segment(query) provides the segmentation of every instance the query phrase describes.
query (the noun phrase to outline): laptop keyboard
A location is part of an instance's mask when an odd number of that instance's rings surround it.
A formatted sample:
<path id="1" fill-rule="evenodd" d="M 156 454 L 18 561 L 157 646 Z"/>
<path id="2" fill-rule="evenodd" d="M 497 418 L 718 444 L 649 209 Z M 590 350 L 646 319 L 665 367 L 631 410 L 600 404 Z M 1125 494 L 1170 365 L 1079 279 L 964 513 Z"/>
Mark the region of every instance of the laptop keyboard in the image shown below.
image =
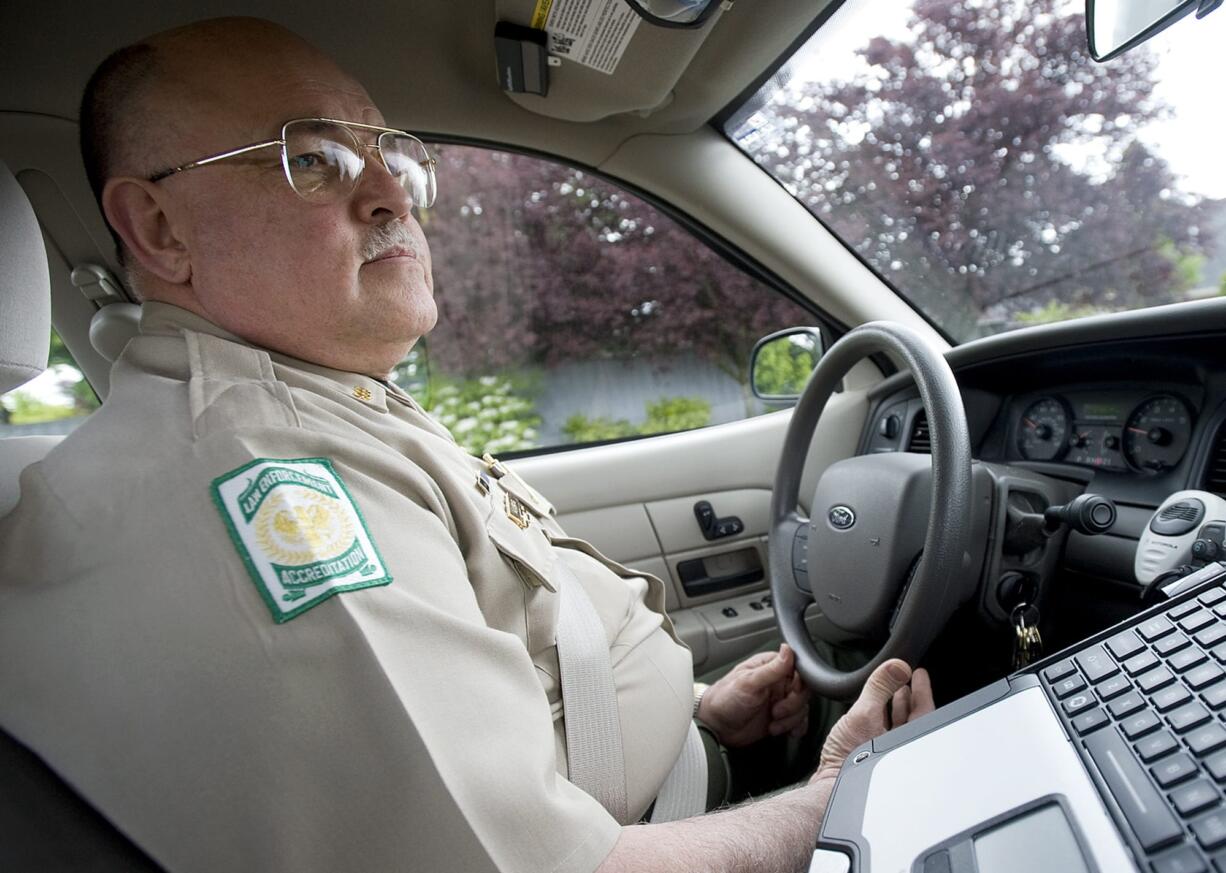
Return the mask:
<path id="1" fill-rule="evenodd" d="M 1039 671 L 1043 685 L 1071 736 L 1078 738 L 1084 753 L 1094 764 L 1145 854 L 1140 866 L 1156 873 L 1226 873 L 1226 697 L 1226 588 L 1219 584 Z"/>

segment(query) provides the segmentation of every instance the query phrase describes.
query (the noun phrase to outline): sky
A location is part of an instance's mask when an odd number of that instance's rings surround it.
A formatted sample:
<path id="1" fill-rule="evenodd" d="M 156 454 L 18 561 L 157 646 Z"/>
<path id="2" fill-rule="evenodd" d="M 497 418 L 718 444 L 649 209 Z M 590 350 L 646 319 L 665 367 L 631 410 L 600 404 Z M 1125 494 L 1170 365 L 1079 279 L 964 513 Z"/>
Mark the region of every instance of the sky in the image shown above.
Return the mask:
<path id="1" fill-rule="evenodd" d="M 1221 111 L 1220 83 L 1224 75 L 1223 48 L 1226 44 L 1226 11 L 1219 9 L 1200 21 L 1189 16 L 1175 23 L 1148 43 L 1160 56 L 1158 95 L 1177 107 L 1176 117 L 1169 121 L 1153 124 L 1141 136 L 1164 157 L 1176 172 L 1184 176 L 1189 190 L 1216 198 L 1226 197 L 1226 162 L 1221 159 L 1226 130 L 1226 118 Z"/>
<path id="2" fill-rule="evenodd" d="M 1174 172 L 1184 178 L 1184 190 L 1216 199 L 1226 197 L 1226 161 L 1221 160 L 1222 144 L 1226 137 L 1226 116 L 1220 112 L 1219 84 L 1226 73 L 1221 60 L 1226 42 L 1226 9 L 1220 9 L 1199 21 L 1188 15 L 1145 44 L 1159 57 L 1157 95 L 1176 109 L 1171 119 L 1151 124 L 1139 134 L 1146 144 L 1167 160 Z M 908 3 L 903 0 L 854 0 L 843 5 L 793 61 L 789 69 L 793 79 L 819 80 L 848 77 L 864 67 L 853 52 L 878 34 L 893 39 L 905 38 Z M 881 15 L 883 8 L 898 10 L 894 15 Z"/>

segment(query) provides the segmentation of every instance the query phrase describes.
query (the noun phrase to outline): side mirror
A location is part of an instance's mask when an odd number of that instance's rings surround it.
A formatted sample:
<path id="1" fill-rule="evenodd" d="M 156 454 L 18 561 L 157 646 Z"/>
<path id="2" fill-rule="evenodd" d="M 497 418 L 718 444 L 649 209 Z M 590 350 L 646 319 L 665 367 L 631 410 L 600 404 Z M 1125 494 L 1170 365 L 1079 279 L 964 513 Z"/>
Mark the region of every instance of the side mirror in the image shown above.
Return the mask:
<path id="1" fill-rule="evenodd" d="M 1223 0 L 1087 0 L 1086 19 L 1090 54 L 1097 61 L 1109 60 L 1142 43 L 1194 10 L 1197 18 L 1202 18 L 1222 4 Z"/>
<path id="2" fill-rule="evenodd" d="M 808 381 L 823 351 L 823 342 L 820 329 L 812 326 L 786 329 L 772 334 L 758 341 L 752 352 L 750 367 L 750 383 L 754 396 L 768 403 L 782 405 L 796 402 Z"/>

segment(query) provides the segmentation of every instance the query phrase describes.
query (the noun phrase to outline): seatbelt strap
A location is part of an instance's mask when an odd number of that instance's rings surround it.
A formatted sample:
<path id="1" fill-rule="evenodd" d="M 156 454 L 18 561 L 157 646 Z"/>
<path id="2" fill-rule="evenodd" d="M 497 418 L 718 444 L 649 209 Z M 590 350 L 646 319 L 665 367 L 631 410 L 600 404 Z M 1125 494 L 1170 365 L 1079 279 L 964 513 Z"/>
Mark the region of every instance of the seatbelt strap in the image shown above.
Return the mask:
<path id="1" fill-rule="evenodd" d="M 563 702 L 569 781 L 597 800 L 620 823 L 629 825 L 623 743 L 607 637 L 593 603 L 560 553 L 557 561 L 560 599 L 557 633 L 557 649 Z M 652 823 L 678 820 L 705 813 L 708 777 L 706 751 L 696 725 L 691 721 L 682 751 L 660 790 L 650 819 Z"/>
<path id="2" fill-rule="evenodd" d="M 685 743 L 678 759 L 658 794 L 653 811 L 649 819 L 650 823 L 659 823 L 684 819 L 703 814 L 706 810 L 708 776 L 706 751 L 696 724 L 691 720 Z"/>
<path id="3" fill-rule="evenodd" d="M 563 703 L 569 781 L 594 798 L 621 824 L 628 824 L 625 764 L 619 713 L 606 633 L 594 606 L 571 569 L 560 556 L 557 561 L 560 599 L 557 633 L 557 647 Z"/>

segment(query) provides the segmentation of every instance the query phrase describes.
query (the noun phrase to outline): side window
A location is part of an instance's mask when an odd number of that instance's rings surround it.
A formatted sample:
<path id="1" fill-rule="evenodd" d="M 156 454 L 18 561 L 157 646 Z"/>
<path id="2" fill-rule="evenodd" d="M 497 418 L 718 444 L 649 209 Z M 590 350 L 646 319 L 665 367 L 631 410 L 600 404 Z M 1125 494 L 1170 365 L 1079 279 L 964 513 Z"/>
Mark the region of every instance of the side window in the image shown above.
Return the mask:
<path id="1" fill-rule="evenodd" d="M 754 398 L 748 383 L 749 356 L 756 340 L 783 327 L 814 323 L 814 316 L 770 287 L 741 272 L 667 216 L 635 196 L 585 172 L 546 160 L 476 147 L 435 144 L 439 165 L 439 201 L 420 217 L 432 252 L 439 323 L 395 374 L 470 452 L 504 453 L 679 431 L 741 419 L 773 410 Z"/>
<path id="2" fill-rule="evenodd" d="M 87 415 L 101 404 L 57 333 L 53 329 L 51 333 L 48 366 L 44 373 L 22 386 L 0 396 L 0 437 L 26 435 L 59 435 L 68 433 L 81 423 Z"/>

